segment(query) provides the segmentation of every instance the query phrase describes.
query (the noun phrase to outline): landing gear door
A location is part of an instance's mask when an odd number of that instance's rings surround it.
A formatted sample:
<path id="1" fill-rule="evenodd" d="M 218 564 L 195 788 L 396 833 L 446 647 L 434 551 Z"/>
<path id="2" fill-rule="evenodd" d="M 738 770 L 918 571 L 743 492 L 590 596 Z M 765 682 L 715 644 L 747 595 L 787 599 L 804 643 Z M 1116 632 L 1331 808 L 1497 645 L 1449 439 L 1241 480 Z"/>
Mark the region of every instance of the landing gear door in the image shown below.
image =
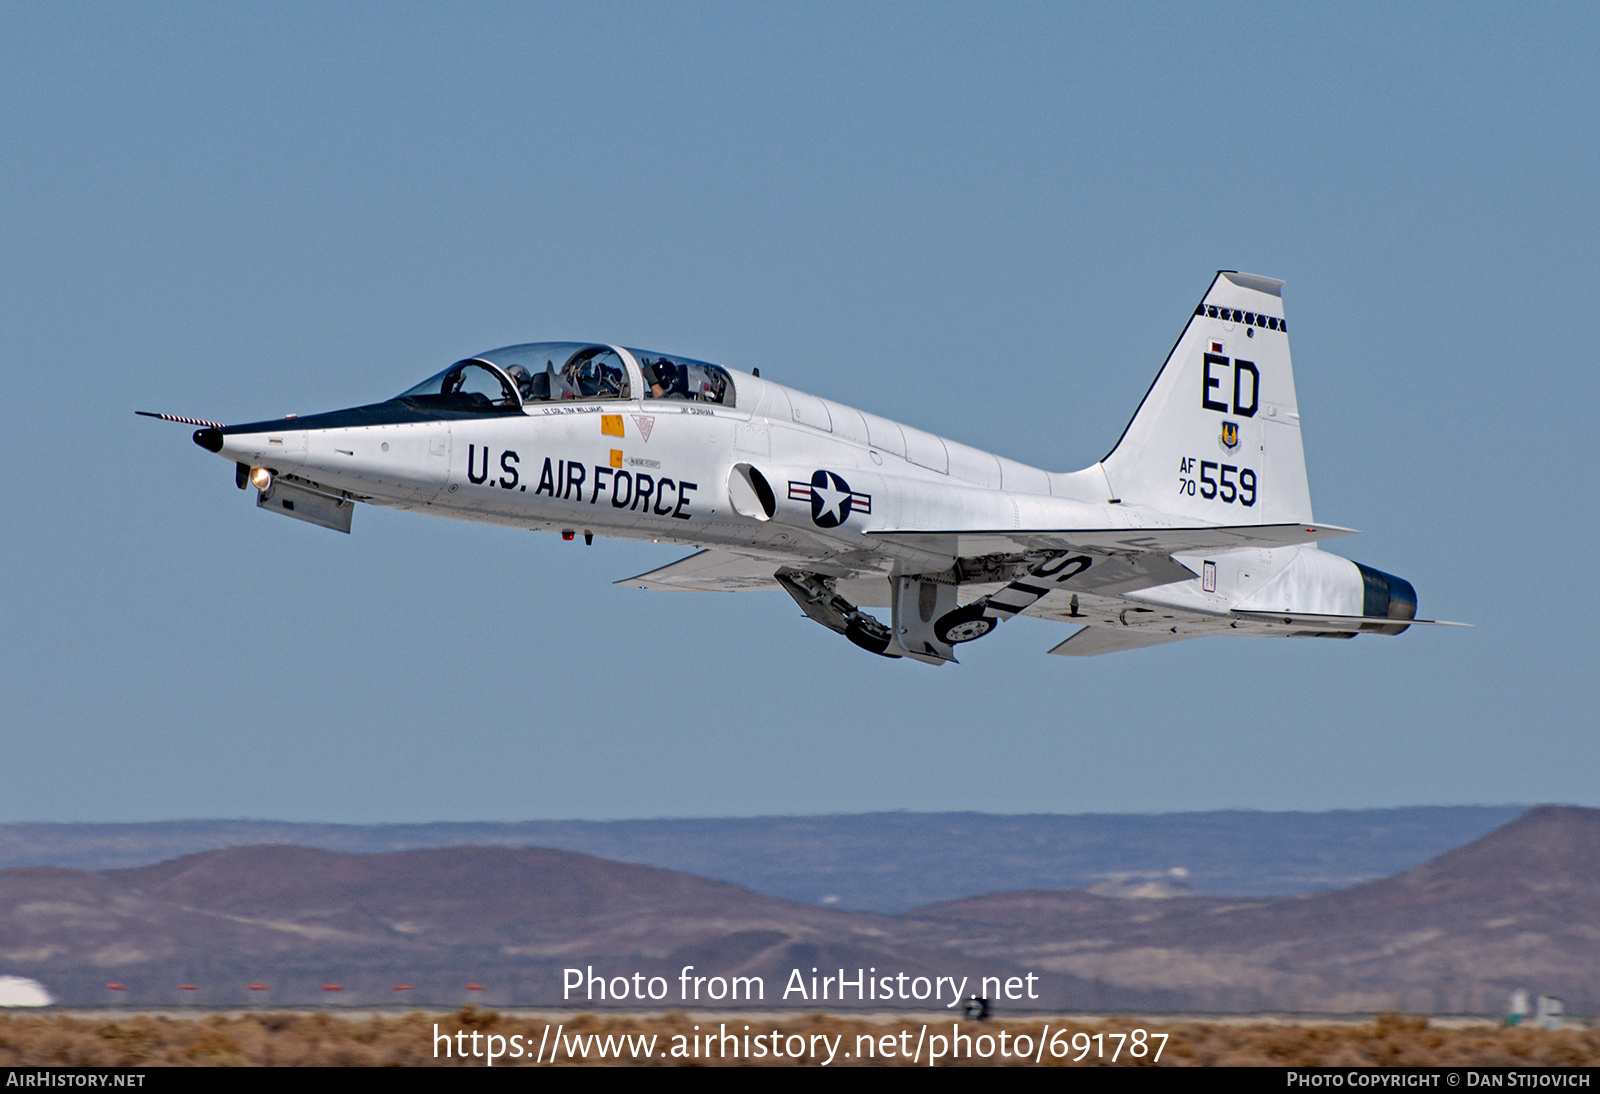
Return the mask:
<path id="1" fill-rule="evenodd" d="M 952 647 L 936 634 L 935 623 L 957 608 L 957 587 L 953 584 L 916 576 L 893 578 L 893 627 L 894 643 L 904 655 L 933 665 L 955 660 Z"/>

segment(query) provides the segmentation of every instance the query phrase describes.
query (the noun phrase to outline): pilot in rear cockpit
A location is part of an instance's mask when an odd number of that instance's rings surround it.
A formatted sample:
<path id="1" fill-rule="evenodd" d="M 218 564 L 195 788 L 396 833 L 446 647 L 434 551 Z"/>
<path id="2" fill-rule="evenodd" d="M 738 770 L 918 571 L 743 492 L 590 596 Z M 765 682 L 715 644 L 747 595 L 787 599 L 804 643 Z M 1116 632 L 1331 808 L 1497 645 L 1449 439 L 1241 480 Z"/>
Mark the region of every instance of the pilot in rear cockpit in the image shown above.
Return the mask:
<path id="1" fill-rule="evenodd" d="M 666 398 L 676 395 L 681 397 L 687 394 L 681 367 L 663 358 L 653 360 L 642 359 L 642 369 L 650 386 L 651 396 L 655 398 Z"/>

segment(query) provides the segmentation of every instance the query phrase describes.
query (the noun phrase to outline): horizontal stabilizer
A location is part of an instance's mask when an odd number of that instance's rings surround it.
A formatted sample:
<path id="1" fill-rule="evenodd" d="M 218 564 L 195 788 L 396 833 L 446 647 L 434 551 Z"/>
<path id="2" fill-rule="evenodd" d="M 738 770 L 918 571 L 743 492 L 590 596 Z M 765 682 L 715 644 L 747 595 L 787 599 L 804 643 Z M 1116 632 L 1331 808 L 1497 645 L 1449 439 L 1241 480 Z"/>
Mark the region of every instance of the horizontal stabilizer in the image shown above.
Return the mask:
<path id="1" fill-rule="evenodd" d="M 1383 627 L 1423 625 L 1433 625 L 1459 627 L 1471 627 L 1468 623 L 1374 616 L 1329 615 L 1289 612 L 1265 612 L 1236 610 L 1230 613 L 1234 617 L 1258 622 L 1304 628 L 1353 631 Z"/>
<path id="2" fill-rule="evenodd" d="M 631 578 L 620 580 L 616 584 L 657 591 L 739 591 L 781 588 L 773 575 L 784 564 L 783 560 L 768 561 L 724 551 L 704 550 L 671 564 Z"/>
<path id="3" fill-rule="evenodd" d="M 1047 652 L 1058 655 L 1085 657 L 1179 641 L 1194 635 L 1175 635 L 1166 630 L 1158 630 L 1085 626 Z"/>
<path id="4" fill-rule="evenodd" d="M 865 534 L 933 552 L 965 557 L 1044 550 L 1057 551 L 1085 550 L 1109 553 L 1171 553 L 1246 547 L 1271 548 L 1321 541 L 1356 534 L 1355 530 L 1330 525 L 1292 524 L 1172 528 L 1158 527 L 1107 529 L 1017 530 L 874 530 Z"/>

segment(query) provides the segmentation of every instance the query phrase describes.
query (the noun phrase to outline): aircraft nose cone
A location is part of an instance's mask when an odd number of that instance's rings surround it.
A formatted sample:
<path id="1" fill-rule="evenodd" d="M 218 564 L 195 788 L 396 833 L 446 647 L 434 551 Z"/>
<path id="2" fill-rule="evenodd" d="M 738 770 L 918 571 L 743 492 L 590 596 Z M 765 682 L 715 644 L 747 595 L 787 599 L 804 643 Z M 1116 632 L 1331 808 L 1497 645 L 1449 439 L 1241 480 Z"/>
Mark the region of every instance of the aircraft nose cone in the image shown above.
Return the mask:
<path id="1" fill-rule="evenodd" d="M 193 439 L 196 444 L 214 453 L 220 452 L 224 443 L 223 433 L 220 429 L 212 428 L 203 428 L 196 431 L 193 435 Z"/>

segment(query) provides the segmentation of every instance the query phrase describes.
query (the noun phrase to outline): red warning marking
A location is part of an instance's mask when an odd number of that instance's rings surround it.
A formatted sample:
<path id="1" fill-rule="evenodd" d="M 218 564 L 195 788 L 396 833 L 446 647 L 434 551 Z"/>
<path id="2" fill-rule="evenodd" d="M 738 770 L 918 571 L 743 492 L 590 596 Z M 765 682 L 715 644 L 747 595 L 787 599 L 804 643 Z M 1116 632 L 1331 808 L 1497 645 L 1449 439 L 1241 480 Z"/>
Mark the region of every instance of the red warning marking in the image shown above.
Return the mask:
<path id="1" fill-rule="evenodd" d="M 127 990 L 125 985 L 118 983 L 107 983 L 105 987 L 109 990 L 118 991 L 123 991 Z"/>
<path id="2" fill-rule="evenodd" d="M 398 984 L 393 987 L 393 991 L 406 991 L 413 990 L 412 986 L 408 984 Z"/>
<path id="3" fill-rule="evenodd" d="M 328 983 L 321 985 L 321 989 L 325 991 L 342 991 L 342 985 L 337 984 Z"/>
<path id="4" fill-rule="evenodd" d="M 253 983 L 249 985 L 249 990 L 254 991 L 263 991 L 268 990 L 268 985 L 260 983 Z"/>
<path id="5" fill-rule="evenodd" d="M 480 991 L 484 990 L 484 985 L 474 983 L 470 983 L 465 986 L 466 990 L 473 991 Z"/>
<path id="6" fill-rule="evenodd" d="M 179 990 L 186 991 L 191 991 L 198 990 L 198 986 L 191 984 L 183 984 L 179 986 Z"/>

